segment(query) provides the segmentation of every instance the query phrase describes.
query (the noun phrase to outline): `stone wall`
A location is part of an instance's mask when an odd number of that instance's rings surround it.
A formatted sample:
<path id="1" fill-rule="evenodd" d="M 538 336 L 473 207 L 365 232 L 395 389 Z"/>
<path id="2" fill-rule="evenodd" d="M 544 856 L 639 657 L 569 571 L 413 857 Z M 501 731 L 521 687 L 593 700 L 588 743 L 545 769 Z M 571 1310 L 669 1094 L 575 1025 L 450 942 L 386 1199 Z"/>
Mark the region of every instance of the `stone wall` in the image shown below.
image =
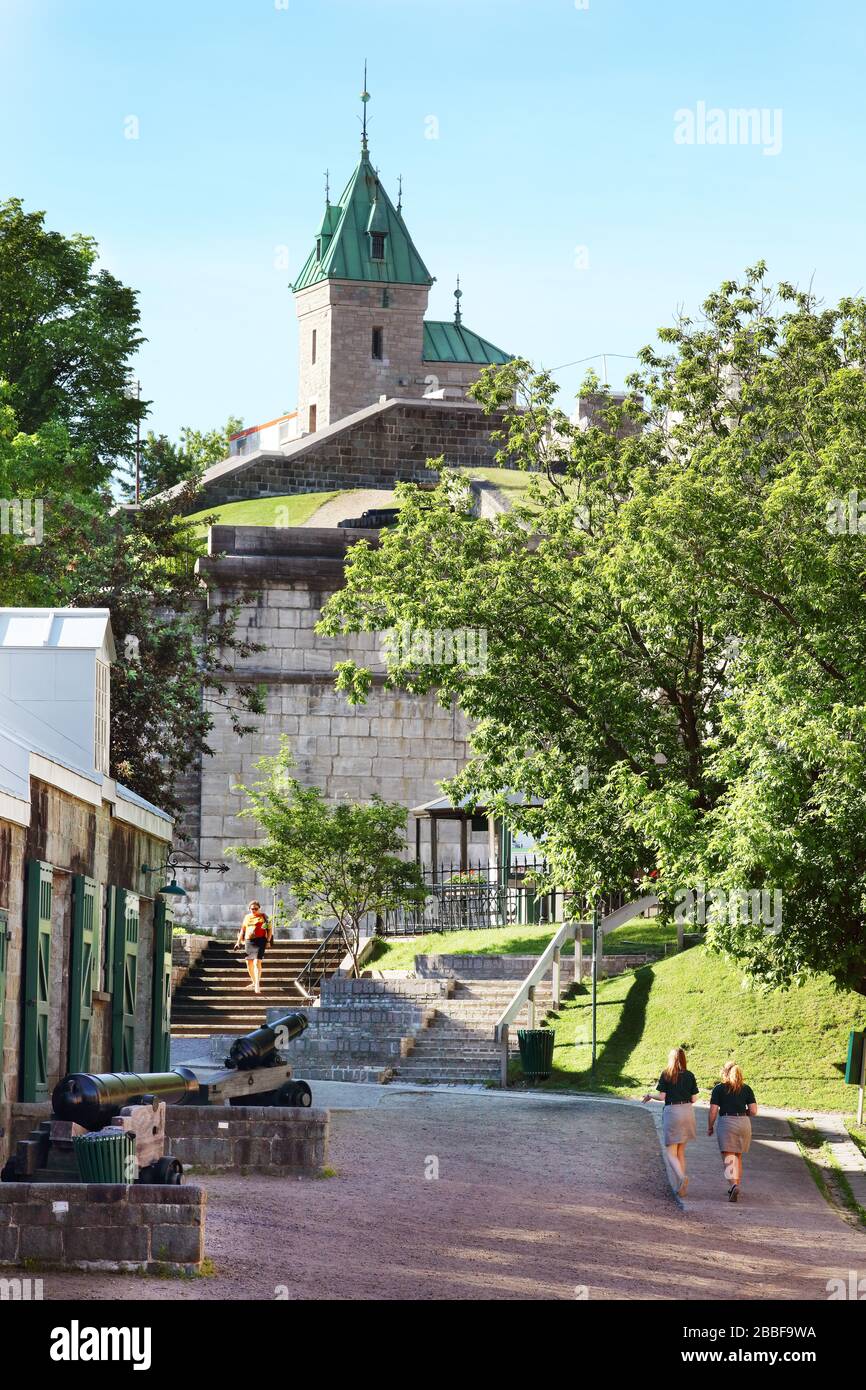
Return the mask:
<path id="1" fill-rule="evenodd" d="M 499 414 L 487 415 L 475 404 L 400 399 L 387 401 L 338 424 L 318 429 L 316 434 L 291 443 L 282 453 L 261 453 L 210 469 L 203 481 L 204 499 L 196 502 L 196 508 L 252 498 L 352 488 L 392 489 L 396 481 L 435 482 L 437 474 L 427 467 L 428 460 L 444 457 L 447 467 L 495 466 L 498 444 L 490 439 L 491 431 L 502 427 Z"/>
<path id="2" fill-rule="evenodd" d="M 206 1192 L 195 1186 L 155 1186 L 94 1184 L 4 1183 L 0 1185 L 0 1264 L 44 1266 L 90 1270 L 118 1270 L 157 1273 L 199 1273 L 203 1259 Z"/>
<path id="3" fill-rule="evenodd" d="M 326 1165 L 329 1119 L 327 1110 L 269 1106 L 168 1106 L 166 1110 L 167 1148 L 187 1167 L 208 1170 L 229 1170 L 243 1174 L 260 1172 L 275 1176 L 316 1176 Z"/>
<path id="4" fill-rule="evenodd" d="M 0 822 L 0 906 L 9 908 L 10 941 L 7 961 L 5 1022 L 0 1053 L 0 1161 L 8 1155 L 9 1105 L 19 1097 L 22 1035 L 22 986 L 24 962 L 24 875 L 27 862 L 38 859 L 54 866 L 50 966 L 50 1007 L 48 1023 L 49 1091 L 68 1071 L 69 989 L 71 941 L 72 875 L 80 873 L 92 877 L 101 888 L 97 913 L 99 961 L 104 961 L 106 886 L 112 885 L 141 894 L 136 1015 L 135 1065 L 138 1070 L 150 1070 L 151 996 L 153 973 L 153 898 L 143 895 L 149 881 L 141 873 L 142 864 L 159 864 L 165 858 L 166 844 L 134 826 L 114 818 L 106 801 L 97 808 L 33 777 L 31 781 L 32 818 L 28 829 Z M 95 990 L 92 1020 L 91 1070 L 111 1070 L 111 1006 L 110 981 L 107 989 Z"/>
<path id="5" fill-rule="evenodd" d="M 212 555 L 202 564 L 214 586 L 212 602 L 235 600 L 242 582 L 257 594 L 241 606 L 238 635 L 263 644 L 265 650 L 239 663 L 230 681 L 254 682 L 265 687 L 266 711 L 254 734 L 238 739 L 224 708 L 213 704 L 212 756 L 202 763 L 200 859 L 221 860 L 227 847 L 255 839 L 255 823 L 237 817 L 245 799 L 234 788 L 257 778 L 256 761 L 264 754 L 275 754 L 282 735 L 288 736 L 301 782 L 322 788 L 327 797 L 366 800 L 375 792 L 410 809 L 440 795 L 439 781 L 455 774 L 468 758 L 467 726 L 456 708 L 443 709 L 433 695 L 421 699 L 385 689 L 376 633 L 337 639 L 318 636 L 313 630 L 326 598 L 342 581 L 346 547 L 359 533 L 298 528 L 215 527 L 212 532 Z M 176 921 L 212 931 L 237 925 L 251 897 L 257 896 L 270 911 L 274 894 L 257 883 L 253 872 L 232 858 L 227 875 L 188 873 L 179 877 L 189 896 L 175 912 Z M 353 707 L 333 686 L 333 663 L 350 658 L 371 667 L 375 679 L 366 705 Z M 442 858 L 456 854 L 457 823 L 444 822 L 440 844 Z M 476 858 L 487 855 L 487 830 L 469 837 Z"/>
<path id="6" fill-rule="evenodd" d="M 299 330 L 299 370 L 298 409 L 300 428 L 309 429 L 310 406 L 315 404 L 317 425 L 319 429 L 379 401 L 381 397 L 422 397 L 426 388 L 423 367 L 423 321 L 429 294 L 429 286 L 393 285 L 329 280 L 312 286 L 295 296 Z M 372 328 L 382 329 L 383 359 L 372 358 Z M 316 336 L 315 363 L 312 348 L 314 331 Z"/>

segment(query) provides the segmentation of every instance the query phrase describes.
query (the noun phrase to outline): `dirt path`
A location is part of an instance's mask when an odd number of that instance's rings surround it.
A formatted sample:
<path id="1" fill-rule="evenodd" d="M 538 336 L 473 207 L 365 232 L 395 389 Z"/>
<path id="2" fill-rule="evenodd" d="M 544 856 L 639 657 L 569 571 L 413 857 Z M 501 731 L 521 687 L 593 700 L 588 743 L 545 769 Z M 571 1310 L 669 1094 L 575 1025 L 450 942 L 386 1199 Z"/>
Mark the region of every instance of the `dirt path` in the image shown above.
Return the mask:
<path id="1" fill-rule="evenodd" d="M 394 505 L 394 490 L 372 489 L 356 489 L 350 492 L 343 493 L 323 504 L 301 525 L 305 527 L 336 527 L 340 521 L 361 516 L 365 510 L 377 508 L 390 507 Z"/>
<path id="2" fill-rule="evenodd" d="M 379 1090 L 374 1107 L 332 1113 L 331 1162 L 338 1176 L 320 1181 L 216 1177 L 204 1178 L 209 1194 L 206 1246 L 217 1273 L 203 1280 L 170 1281 L 124 1276 L 46 1275 L 46 1297 L 216 1299 L 341 1299 L 590 1299 L 826 1298 L 826 1280 L 852 1267 L 866 1271 L 866 1237 L 846 1226 L 823 1202 L 801 1160 L 772 1134 L 762 1135 L 752 1150 L 754 1180 L 743 1203 L 732 1208 L 722 1199 L 714 1144 L 693 1145 L 693 1199 L 686 1214 L 675 1205 L 664 1176 L 652 1115 L 646 1108 L 586 1099 L 567 1101 L 479 1094 L 413 1093 Z M 763 1153 L 771 1182 L 759 1178 Z"/>

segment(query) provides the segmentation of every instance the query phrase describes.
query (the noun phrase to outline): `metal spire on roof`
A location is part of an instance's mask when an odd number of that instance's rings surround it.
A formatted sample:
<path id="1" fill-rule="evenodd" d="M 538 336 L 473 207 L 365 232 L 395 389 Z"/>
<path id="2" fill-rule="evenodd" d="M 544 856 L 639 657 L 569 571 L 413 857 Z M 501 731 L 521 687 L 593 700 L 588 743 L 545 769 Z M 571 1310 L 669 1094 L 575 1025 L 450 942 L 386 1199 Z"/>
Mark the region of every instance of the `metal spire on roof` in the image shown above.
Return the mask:
<path id="1" fill-rule="evenodd" d="M 460 280 L 458 274 L 456 288 L 454 292 L 455 306 L 454 323 L 459 326 L 462 321 L 460 302 L 463 293 L 460 288 Z"/>
<path id="2" fill-rule="evenodd" d="M 402 214 L 402 173 L 398 177 L 398 201 L 396 210 L 398 214 Z"/>
<path id="3" fill-rule="evenodd" d="M 362 151 L 366 153 L 368 149 L 367 130 L 367 104 L 370 99 L 370 95 L 367 89 L 367 63 L 365 59 L 364 70 L 364 90 L 362 91 L 361 98 L 363 114 L 362 125 Z"/>
<path id="4" fill-rule="evenodd" d="M 326 207 L 330 206 L 329 172 L 327 168 L 325 174 L 325 185 L 326 203 Z"/>

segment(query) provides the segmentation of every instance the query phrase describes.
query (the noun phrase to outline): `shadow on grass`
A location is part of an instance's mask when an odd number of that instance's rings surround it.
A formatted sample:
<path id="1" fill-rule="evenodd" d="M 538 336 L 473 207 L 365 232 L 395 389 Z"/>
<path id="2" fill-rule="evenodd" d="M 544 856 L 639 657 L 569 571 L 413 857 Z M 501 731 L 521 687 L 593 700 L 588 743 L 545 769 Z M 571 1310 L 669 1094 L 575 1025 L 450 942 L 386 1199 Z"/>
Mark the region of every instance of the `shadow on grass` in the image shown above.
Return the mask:
<path id="1" fill-rule="evenodd" d="M 646 1078 L 638 1078 L 624 1070 L 628 1059 L 643 1035 L 649 997 L 654 981 L 653 967 L 648 965 L 635 971 L 633 980 L 624 1001 L 605 1001 L 598 1005 L 599 1010 L 616 1005 L 622 1010 L 612 1034 L 600 1045 L 594 1077 L 589 1064 L 578 1070 L 566 1070 L 558 1068 L 556 1052 L 571 1053 L 576 1045 L 590 1060 L 590 1043 L 557 1044 L 554 1053 L 554 1071 L 546 1086 L 553 1088 L 568 1088 L 603 1091 L 646 1084 Z M 581 1015 L 589 1022 L 591 1005 L 589 999 L 581 1004 Z"/>

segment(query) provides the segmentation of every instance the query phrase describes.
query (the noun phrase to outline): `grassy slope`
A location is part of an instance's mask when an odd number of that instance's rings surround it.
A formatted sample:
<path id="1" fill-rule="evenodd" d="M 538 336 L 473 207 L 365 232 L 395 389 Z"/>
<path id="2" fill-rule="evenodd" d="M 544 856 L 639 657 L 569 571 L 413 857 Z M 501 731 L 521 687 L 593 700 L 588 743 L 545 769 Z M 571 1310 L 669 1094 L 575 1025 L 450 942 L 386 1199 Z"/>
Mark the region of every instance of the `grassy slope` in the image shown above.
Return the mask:
<path id="1" fill-rule="evenodd" d="M 761 1104 L 850 1111 L 856 1100 L 856 1090 L 843 1084 L 848 1029 L 862 1025 L 864 1002 L 860 996 L 835 990 L 828 977 L 819 977 L 792 991 L 764 993 L 742 989 L 740 974 L 721 958 L 698 947 L 602 983 L 599 988 L 597 1077 L 594 1086 L 588 1073 L 591 1018 L 588 991 L 565 1003 L 556 1021 L 555 1071 L 547 1085 L 635 1095 L 656 1082 L 671 1045 L 683 1044 L 705 1100 L 723 1062 L 731 1057 L 739 1061 Z"/>
<path id="2" fill-rule="evenodd" d="M 409 969 L 413 967 L 415 954 L 476 954 L 539 955 L 552 937 L 552 929 L 548 926 L 513 926 L 499 929 L 454 931 L 446 933 L 433 933 L 404 941 L 381 941 L 376 943 L 374 960 L 378 969 Z M 605 937 L 605 953 L 615 954 L 623 945 L 663 949 L 665 944 L 676 941 L 676 929 L 672 926 L 660 926 L 654 921 L 637 920 Z M 563 955 L 573 955 L 573 943 L 568 943 L 563 950 Z"/>
<path id="3" fill-rule="evenodd" d="M 589 989 L 563 1004 L 558 1018 L 551 1020 L 556 1034 L 553 1075 L 545 1087 L 580 1089 L 635 1096 L 655 1084 L 671 1046 L 683 1044 L 705 1100 L 723 1062 L 733 1057 L 740 1062 L 761 1103 L 796 1108 L 852 1111 L 856 1104 L 857 1091 L 843 1081 L 848 1031 L 862 1026 L 866 1003 L 860 996 L 835 990 L 828 977 L 820 977 L 790 991 L 761 992 L 743 988 L 739 971 L 703 947 L 697 947 L 599 984 L 598 1065 L 595 1082 L 589 1075 L 591 1015 Z M 468 931 L 420 936 L 411 940 L 378 943 L 374 966 L 379 969 L 412 969 L 415 954 L 538 954 L 550 938 L 550 927 L 524 926 L 485 931 Z M 631 941 L 644 934 L 655 944 L 666 935 L 643 923 L 625 928 Z"/>
<path id="4" fill-rule="evenodd" d="M 274 525 L 297 526 L 309 519 L 318 508 L 338 495 L 337 491 L 323 492 L 260 498 L 230 503 L 210 509 L 204 509 L 191 515 L 187 520 L 194 523 L 209 515 L 216 515 L 219 523 L 230 525 Z"/>

